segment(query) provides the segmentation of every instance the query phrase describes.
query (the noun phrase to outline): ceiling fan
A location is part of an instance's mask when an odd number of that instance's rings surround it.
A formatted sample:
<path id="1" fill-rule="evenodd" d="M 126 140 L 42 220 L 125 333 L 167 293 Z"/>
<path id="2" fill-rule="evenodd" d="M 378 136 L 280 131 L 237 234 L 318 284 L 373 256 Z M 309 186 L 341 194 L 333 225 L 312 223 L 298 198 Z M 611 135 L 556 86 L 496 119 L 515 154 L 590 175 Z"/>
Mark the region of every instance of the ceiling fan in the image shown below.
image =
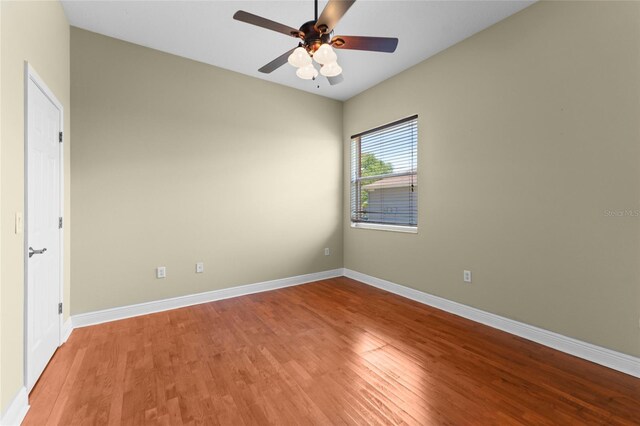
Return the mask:
<path id="1" fill-rule="evenodd" d="M 394 53 L 398 43 L 398 38 L 355 36 L 346 36 L 340 35 L 332 37 L 334 28 L 338 22 L 356 0 L 330 0 L 318 18 L 318 0 L 314 0 L 315 19 L 305 23 L 298 29 L 240 10 L 235 13 L 233 19 L 254 25 L 284 34 L 301 40 L 296 48 L 291 49 L 259 69 L 263 73 L 270 73 L 288 62 L 297 68 L 296 74 L 301 78 L 309 80 L 314 79 L 318 76 L 318 71 L 313 64 L 313 60 L 321 66 L 320 73 L 326 77 L 332 86 L 343 81 L 342 69 L 337 62 L 337 55 L 332 48 Z"/>

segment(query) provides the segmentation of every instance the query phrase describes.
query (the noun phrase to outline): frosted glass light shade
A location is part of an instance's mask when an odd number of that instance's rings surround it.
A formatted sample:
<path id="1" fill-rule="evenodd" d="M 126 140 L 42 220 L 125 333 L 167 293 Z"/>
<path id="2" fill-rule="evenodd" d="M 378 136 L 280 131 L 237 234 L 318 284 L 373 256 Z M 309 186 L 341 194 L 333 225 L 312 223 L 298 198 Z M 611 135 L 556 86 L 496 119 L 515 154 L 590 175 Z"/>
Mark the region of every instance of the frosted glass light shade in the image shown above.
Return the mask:
<path id="1" fill-rule="evenodd" d="M 329 44 L 322 44 L 314 54 L 313 58 L 317 63 L 322 65 L 327 64 L 332 62 L 336 62 L 337 56 Z"/>
<path id="2" fill-rule="evenodd" d="M 305 66 L 300 68 L 296 71 L 296 75 L 300 78 L 302 79 L 309 80 L 314 78 L 318 76 L 318 72 L 312 64 L 309 64 Z"/>
<path id="3" fill-rule="evenodd" d="M 288 62 L 293 66 L 298 68 L 306 66 L 311 64 L 311 58 L 306 50 L 302 47 L 297 47 L 291 54 L 288 58 Z"/>
<path id="4" fill-rule="evenodd" d="M 320 73 L 325 76 L 328 77 L 334 77 L 342 73 L 342 68 L 336 63 L 338 62 L 332 62 L 326 64 L 321 67 Z"/>

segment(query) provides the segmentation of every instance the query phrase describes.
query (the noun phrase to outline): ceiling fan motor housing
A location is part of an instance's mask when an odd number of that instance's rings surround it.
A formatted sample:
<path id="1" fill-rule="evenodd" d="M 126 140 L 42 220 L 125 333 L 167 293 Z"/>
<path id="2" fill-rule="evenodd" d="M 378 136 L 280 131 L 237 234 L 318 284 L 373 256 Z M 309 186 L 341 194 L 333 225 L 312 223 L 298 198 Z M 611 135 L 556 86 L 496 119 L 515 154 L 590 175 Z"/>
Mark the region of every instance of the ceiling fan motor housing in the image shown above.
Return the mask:
<path id="1" fill-rule="evenodd" d="M 316 21 L 309 21 L 300 26 L 300 35 L 304 42 L 304 46 L 311 56 L 322 44 L 330 43 L 331 33 L 322 33 L 315 27 Z"/>

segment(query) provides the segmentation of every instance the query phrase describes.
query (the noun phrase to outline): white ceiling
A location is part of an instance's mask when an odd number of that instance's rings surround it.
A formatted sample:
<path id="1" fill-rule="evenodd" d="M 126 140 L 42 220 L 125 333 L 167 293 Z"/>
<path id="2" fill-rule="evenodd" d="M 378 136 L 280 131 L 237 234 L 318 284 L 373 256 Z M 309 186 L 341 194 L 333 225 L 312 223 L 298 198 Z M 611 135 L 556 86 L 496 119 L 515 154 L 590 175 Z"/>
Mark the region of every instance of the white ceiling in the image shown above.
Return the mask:
<path id="1" fill-rule="evenodd" d="M 232 16 L 238 10 L 244 10 L 296 28 L 313 18 L 313 0 L 209 1 L 153 1 L 143 0 L 121 1 L 93 1 L 63 0 L 63 7 L 71 25 L 109 36 L 291 87 L 339 100 L 345 100 L 416 64 L 530 5 L 534 1 L 438 1 L 358 0 L 335 27 L 335 35 L 353 35 L 399 37 L 398 48 L 394 54 L 345 50 L 337 50 L 338 61 L 343 68 L 344 82 L 331 87 L 321 75 L 316 82 L 301 80 L 295 74 L 295 68 L 287 64 L 270 74 L 258 73 L 259 68 L 297 45 L 297 39 L 278 33 L 233 20 Z M 321 0 L 319 6 L 321 12 L 327 0 Z"/>

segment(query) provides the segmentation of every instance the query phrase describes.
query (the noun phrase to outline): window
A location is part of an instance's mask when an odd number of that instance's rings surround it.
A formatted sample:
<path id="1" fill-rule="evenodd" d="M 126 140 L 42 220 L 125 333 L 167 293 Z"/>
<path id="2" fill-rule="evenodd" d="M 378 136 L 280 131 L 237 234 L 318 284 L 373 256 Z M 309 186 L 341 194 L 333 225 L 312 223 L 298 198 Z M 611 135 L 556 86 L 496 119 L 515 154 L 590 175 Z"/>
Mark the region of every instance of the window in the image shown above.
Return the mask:
<path id="1" fill-rule="evenodd" d="M 360 227 L 415 232 L 417 228 L 418 207 L 417 202 L 417 115 L 352 136 L 351 141 L 351 222 L 353 227 Z"/>

